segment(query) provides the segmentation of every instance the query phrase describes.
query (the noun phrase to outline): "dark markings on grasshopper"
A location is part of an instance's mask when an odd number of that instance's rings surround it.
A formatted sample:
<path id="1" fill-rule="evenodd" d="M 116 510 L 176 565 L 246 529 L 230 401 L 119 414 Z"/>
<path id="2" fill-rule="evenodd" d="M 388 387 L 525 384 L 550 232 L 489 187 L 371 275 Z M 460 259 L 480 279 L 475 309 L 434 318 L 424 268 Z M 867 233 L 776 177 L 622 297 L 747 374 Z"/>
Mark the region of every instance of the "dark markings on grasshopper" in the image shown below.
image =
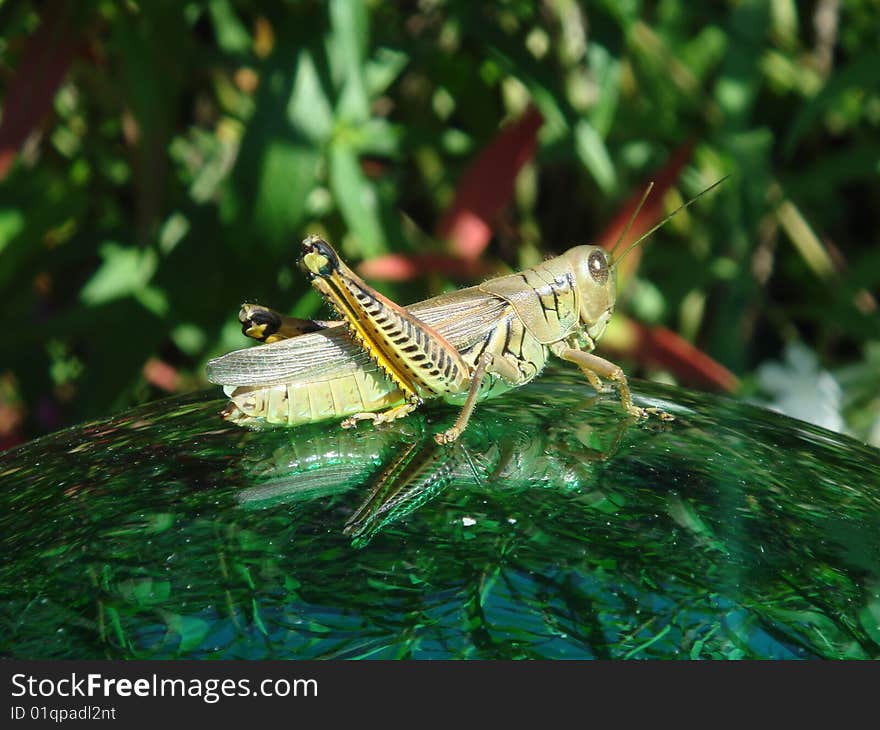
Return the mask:
<path id="1" fill-rule="evenodd" d="M 504 342 L 502 346 L 502 353 L 510 353 L 509 345 L 511 336 L 511 318 L 508 317 L 506 321 L 506 329 Z"/>
<path id="2" fill-rule="evenodd" d="M 557 317 L 558 319 L 559 305 L 559 298 L 555 287 L 551 287 L 551 292 L 553 299 L 553 308 L 552 306 L 553 311 L 557 313 Z M 557 280 L 554 280 L 554 283 L 557 283 Z"/>

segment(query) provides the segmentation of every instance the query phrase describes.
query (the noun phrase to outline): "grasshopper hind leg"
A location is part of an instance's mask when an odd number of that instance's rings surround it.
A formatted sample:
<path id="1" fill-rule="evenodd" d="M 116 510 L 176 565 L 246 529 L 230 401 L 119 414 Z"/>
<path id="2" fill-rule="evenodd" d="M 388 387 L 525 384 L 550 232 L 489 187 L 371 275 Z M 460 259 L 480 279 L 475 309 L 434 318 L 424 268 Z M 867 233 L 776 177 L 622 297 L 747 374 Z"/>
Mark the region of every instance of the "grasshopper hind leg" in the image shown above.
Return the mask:
<path id="1" fill-rule="evenodd" d="M 239 312 L 239 319 L 244 335 L 268 344 L 330 327 L 341 323 L 328 321 L 303 319 L 286 316 L 265 306 L 249 303 L 244 303 Z"/>
<path id="2" fill-rule="evenodd" d="M 467 389 L 470 368 L 462 359 L 460 353 L 435 330 L 410 312 L 373 289 L 350 269 L 327 242 L 315 236 L 304 239 L 301 263 L 312 285 L 343 318 L 351 334 L 369 356 L 404 394 L 407 400 L 461 393 Z"/>

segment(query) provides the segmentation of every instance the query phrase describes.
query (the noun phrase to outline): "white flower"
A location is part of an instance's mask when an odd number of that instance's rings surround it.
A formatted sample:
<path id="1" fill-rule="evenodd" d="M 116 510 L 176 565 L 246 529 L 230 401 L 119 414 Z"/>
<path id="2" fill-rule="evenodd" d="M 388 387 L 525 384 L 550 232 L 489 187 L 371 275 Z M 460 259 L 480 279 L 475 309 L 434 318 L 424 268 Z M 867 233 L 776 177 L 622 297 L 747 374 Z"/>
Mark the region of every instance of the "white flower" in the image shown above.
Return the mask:
<path id="1" fill-rule="evenodd" d="M 815 353 L 802 343 L 791 343 L 786 347 L 785 362 L 781 363 L 773 361 L 762 364 L 757 371 L 759 383 L 762 389 L 774 398 L 765 405 L 770 408 L 789 416 L 838 432 L 845 432 L 844 420 L 841 415 L 842 391 L 834 377 L 827 371 L 820 369 Z"/>

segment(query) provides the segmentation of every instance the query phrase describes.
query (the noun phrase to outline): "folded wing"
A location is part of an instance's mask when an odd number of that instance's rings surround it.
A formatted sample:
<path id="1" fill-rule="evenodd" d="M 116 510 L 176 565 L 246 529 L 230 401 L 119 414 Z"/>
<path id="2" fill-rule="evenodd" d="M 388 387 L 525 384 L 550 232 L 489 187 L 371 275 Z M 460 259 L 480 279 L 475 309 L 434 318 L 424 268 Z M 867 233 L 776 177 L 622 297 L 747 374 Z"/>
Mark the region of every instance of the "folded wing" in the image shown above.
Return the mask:
<path id="1" fill-rule="evenodd" d="M 304 380 L 319 382 L 336 378 L 356 370 L 379 370 L 368 355 L 351 337 L 344 326 L 336 326 L 292 338 L 235 351 L 210 361 L 207 366 L 207 377 L 213 384 L 238 386 L 269 385 Z M 433 328 L 460 352 L 481 341 L 503 317 L 508 304 L 501 299 L 472 287 L 446 294 L 406 307 L 409 312 Z"/>

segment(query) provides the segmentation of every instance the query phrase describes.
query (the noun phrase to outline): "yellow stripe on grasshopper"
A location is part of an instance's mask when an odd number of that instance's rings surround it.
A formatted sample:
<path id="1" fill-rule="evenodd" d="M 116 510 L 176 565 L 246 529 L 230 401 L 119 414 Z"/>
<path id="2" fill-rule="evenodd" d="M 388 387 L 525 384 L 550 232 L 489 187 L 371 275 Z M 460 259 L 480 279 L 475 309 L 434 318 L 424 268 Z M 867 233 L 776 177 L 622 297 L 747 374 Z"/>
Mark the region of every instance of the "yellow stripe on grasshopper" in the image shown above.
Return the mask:
<path id="1" fill-rule="evenodd" d="M 304 242 L 303 266 L 311 276 L 311 283 L 336 309 L 354 334 L 375 361 L 405 394 L 410 401 L 428 397 L 461 392 L 467 388 L 471 369 L 463 360 L 457 350 L 432 328 L 401 307 L 370 287 L 340 260 L 329 244 L 313 236 Z"/>

